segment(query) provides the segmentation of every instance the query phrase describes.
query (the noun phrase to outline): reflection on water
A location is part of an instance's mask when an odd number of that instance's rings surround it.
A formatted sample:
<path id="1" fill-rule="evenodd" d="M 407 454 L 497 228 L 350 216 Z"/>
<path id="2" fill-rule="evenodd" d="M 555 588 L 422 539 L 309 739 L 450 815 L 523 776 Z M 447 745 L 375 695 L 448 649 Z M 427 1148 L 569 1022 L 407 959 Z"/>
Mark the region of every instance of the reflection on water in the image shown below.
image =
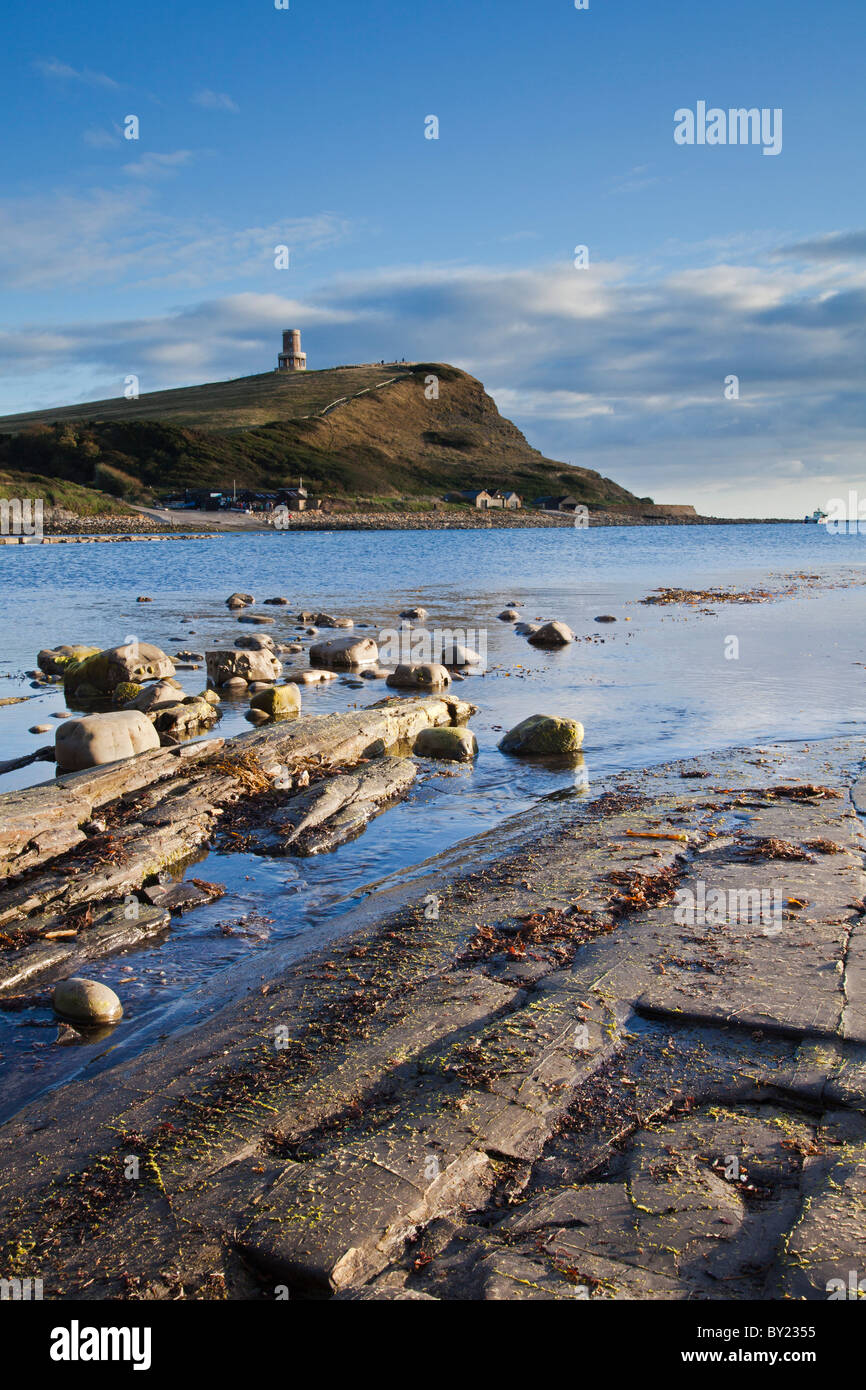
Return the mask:
<path id="1" fill-rule="evenodd" d="M 39 647 L 76 642 L 112 646 L 132 634 L 172 652 L 230 645 L 247 632 L 224 606 L 229 592 L 248 589 L 259 601 L 282 593 L 290 605 L 258 609 L 276 619 L 266 630 L 279 642 L 296 640 L 296 612 L 324 610 L 352 617 L 363 636 L 394 627 L 401 608 L 420 603 L 429 611 L 426 627 L 486 629 L 489 668 L 453 688 L 475 706 L 479 756 L 473 767 L 425 763 L 407 799 L 374 821 L 358 840 L 310 861 L 211 854 L 194 872 L 228 885 L 227 897 L 178 919 L 162 940 L 94 966 L 94 973 L 120 992 L 127 1013 L 110 1040 L 60 1047 L 49 1008 L 0 1013 L 0 1051 L 7 1065 L 7 1100 L 47 1083 L 122 1042 L 153 1012 L 177 1003 L 174 1019 L 195 1008 L 196 991 L 223 972 L 225 995 L 237 970 L 279 941 L 288 942 L 342 911 L 365 886 L 395 877 L 552 793 L 584 790 L 613 772 L 741 744 L 857 732 L 866 721 L 866 674 L 863 632 L 866 537 L 829 535 L 822 527 L 794 526 L 264 535 L 112 545 L 0 549 L 3 626 L 0 697 L 34 694 L 22 673 L 32 667 Z M 496 748 L 503 731 L 533 712 L 578 717 L 586 728 L 584 759 L 578 767 L 509 758 Z M 773 587 L 780 576 L 800 575 L 797 596 L 770 603 L 665 607 L 643 606 L 638 600 L 661 585 Z M 27 730 L 63 708 L 62 690 L 0 709 L 0 759 L 11 758 L 47 740 Z M 535 649 L 495 616 L 514 600 L 527 620 L 561 618 L 576 632 L 575 644 L 552 652 Z M 378 680 L 357 689 L 341 680 L 301 690 L 304 710 L 325 712 L 373 703 L 386 693 Z M 246 731 L 246 700 L 224 701 L 219 733 Z M 2 790 L 47 779 L 49 763 L 0 778 Z M 189 694 L 204 686 L 204 669 L 177 674 Z M 614 614 L 617 623 L 596 624 L 599 614 Z"/>

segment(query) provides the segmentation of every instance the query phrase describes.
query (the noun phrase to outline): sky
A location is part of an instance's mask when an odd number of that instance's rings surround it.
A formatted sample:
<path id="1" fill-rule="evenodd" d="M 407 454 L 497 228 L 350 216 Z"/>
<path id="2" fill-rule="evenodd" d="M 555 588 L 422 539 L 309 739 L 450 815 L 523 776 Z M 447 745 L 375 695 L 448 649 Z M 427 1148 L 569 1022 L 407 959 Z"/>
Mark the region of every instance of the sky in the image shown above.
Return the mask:
<path id="1" fill-rule="evenodd" d="M 799 516 L 857 488 L 866 493 L 862 450 L 866 423 L 866 221 L 864 168 L 866 3 L 846 0 L 587 0 L 441 0 L 429 5 L 393 0 L 241 0 L 147 0 L 132 7 L 87 0 L 72 6 L 5 0 L 0 90 L 5 129 L 0 186 L 0 413 L 121 395 L 131 374 L 144 391 L 242 376 L 274 368 L 282 328 L 300 327 L 310 368 L 397 358 L 450 362 L 475 375 L 533 444 L 551 457 L 597 469 L 640 494 L 722 516 Z M 708 111 L 751 107 L 768 113 L 764 143 L 676 142 L 703 101 Z"/>

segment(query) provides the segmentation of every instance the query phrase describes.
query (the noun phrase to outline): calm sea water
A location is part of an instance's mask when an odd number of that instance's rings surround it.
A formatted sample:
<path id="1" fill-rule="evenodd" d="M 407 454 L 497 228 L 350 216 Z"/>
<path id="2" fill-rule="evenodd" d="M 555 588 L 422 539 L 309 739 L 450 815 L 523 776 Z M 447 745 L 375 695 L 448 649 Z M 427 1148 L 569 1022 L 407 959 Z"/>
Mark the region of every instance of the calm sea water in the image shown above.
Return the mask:
<path id="1" fill-rule="evenodd" d="M 400 609 L 418 603 L 430 611 L 427 625 L 487 631 L 488 670 L 454 688 L 480 710 L 472 722 L 481 750 L 473 768 L 427 766 L 406 801 L 379 817 L 356 842 L 309 862 L 212 855 L 194 872 L 229 885 L 227 897 L 178 921 L 163 941 L 93 968 L 124 997 L 126 1016 L 109 1043 L 58 1049 L 49 1010 L 0 1015 L 0 1051 L 7 1061 L 6 1110 L 35 1088 L 132 1049 L 144 1023 L 177 1026 L 230 994 L 242 964 L 298 939 L 344 910 L 374 884 L 398 879 L 418 864 L 557 791 L 588 788 L 615 771 L 726 747 L 787 739 L 806 740 L 866 730 L 866 535 L 832 535 L 813 525 L 748 526 L 232 535 L 208 540 L 164 540 L 92 545 L 0 548 L 1 629 L 0 696 L 33 693 L 25 676 L 40 647 L 77 642 L 113 646 L 133 634 L 173 652 L 229 645 L 244 631 L 224 605 L 233 590 L 288 598 L 289 607 L 259 609 L 277 619 L 267 630 L 278 640 L 292 640 L 297 610 L 324 610 L 351 617 L 371 635 L 395 625 Z M 586 727 L 583 767 L 554 769 L 507 758 L 496 747 L 503 729 L 539 711 L 579 718 Z M 701 609 L 645 606 L 638 601 L 660 586 L 796 589 L 795 595 L 760 604 L 707 604 Z M 0 709 L 0 760 L 47 741 L 27 730 L 64 706 L 61 692 Z M 533 648 L 495 615 L 514 599 L 526 618 L 562 618 L 579 637 L 572 646 L 546 654 Z M 325 690 L 303 689 L 304 710 L 325 712 L 371 703 L 386 693 L 379 681 L 358 691 L 334 681 Z M 48 763 L 0 778 L 2 790 L 47 779 Z M 247 730 L 242 702 L 224 705 L 221 733 Z M 178 674 L 190 694 L 204 686 L 204 670 Z M 594 623 L 600 613 L 617 616 L 615 625 Z"/>

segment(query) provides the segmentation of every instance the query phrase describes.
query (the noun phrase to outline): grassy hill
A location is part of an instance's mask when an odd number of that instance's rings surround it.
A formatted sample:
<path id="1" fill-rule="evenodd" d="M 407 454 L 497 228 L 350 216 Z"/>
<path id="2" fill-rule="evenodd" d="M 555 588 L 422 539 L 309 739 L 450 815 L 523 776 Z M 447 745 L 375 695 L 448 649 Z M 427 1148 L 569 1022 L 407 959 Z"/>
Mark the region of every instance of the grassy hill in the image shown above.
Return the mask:
<path id="1" fill-rule="evenodd" d="M 132 509 L 116 498 L 106 494 L 92 486 L 83 486 L 64 479 L 50 478 L 33 474 L 0 471 L 0 499 L 41 498 L 47 511 L 66 511 L 80 517 L 94 517 L 114 515 L 122 516 L 135 515 Z"/>
<path id="2" fill-rule="evenodd" d="M 273 373 L 143 395 L 133 402 L 122 398 L 0 418 L 0 470 L 66 480 L 136 502 L 189 487 L 248 487 L 265 490 L 295 482 L 300 474 L 312 493 L 335 498 L 440 496 L 445 491 L 476 487 L 513 488 L 529 501 L 537 494 L 570 492 L 586 504 L 627 506 L 638 503 L 634 495 L 597 472 L 550 460 L 531 447 L 516 426 L 502 416 L 478 380 L 446 364 L 413 364 L 409 366 L 360 366 L 301 373 Z M 424 384 L 431 374 L 438 379 L 438 398 L 428 399 Z"/>

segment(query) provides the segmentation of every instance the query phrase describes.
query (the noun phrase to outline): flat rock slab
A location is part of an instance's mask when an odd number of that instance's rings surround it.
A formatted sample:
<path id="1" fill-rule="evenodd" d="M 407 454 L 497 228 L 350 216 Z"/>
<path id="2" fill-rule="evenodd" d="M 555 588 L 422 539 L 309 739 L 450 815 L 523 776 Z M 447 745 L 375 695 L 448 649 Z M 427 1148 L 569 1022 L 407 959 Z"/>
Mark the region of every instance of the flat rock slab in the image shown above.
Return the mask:
<path id="1" fill-rule="evenodd" d="M 346 917 L 344 936 L 268 979 L 197 1027 L 151 1046 L 139 1059 L 41 1097 L 0 1129 L 0 1275 L 23 1228 L 49 1275 L 47 1297 L 117 1297 L 132 1273 L 140 1297 L 178 1297 L 165 1270 L 179 1271 L 185 1297 L 210 1297 L 216 1271 L 229 1298 L 273 1298 L 275 1285 L 368 1298 L 592 1298 L 825 1297 L 830 1266 L 846 1262 L 862 1230 L 861 1167 L 866 1105 L 866 1045 L 861 1040 L 861 860 L 850 792 L 864 754 L 863 740 L 831 740 L 808 749 L 784 746 L 700 760 L 712 777 L 690 782 L 694 760 L 614 779 L 604 795 L 547 802 L 509 827 L 511 851 L 486 859 L 474 844 L 472 865 L 448 879 L 419 880 L 417 900 L 389 914 Z M 735 916 L 717 923 L 681 920 L 676 894 L 714 885 L 726 892 L 779 884 L 788 898 L 778 934 Z M 391 703 L 378 724 L 345 722 L 328 756 L 395 733 Z M 806 849 L 807 859 L 753 858 L 757 841 L 832 841 L 840 852 Z M 796 782 L 838 788 L 839 797 L 764 794 Z M 140 1152 L 146 1179 L 132 1190 L 122 1179 L 122 1158 Z M 248 737 L 273 756 L 292 746 L 258 733 Z M 431 716 L 404 707 L 400 728 Z M 156 793 L 140 820 L 167 812 Z"/>

